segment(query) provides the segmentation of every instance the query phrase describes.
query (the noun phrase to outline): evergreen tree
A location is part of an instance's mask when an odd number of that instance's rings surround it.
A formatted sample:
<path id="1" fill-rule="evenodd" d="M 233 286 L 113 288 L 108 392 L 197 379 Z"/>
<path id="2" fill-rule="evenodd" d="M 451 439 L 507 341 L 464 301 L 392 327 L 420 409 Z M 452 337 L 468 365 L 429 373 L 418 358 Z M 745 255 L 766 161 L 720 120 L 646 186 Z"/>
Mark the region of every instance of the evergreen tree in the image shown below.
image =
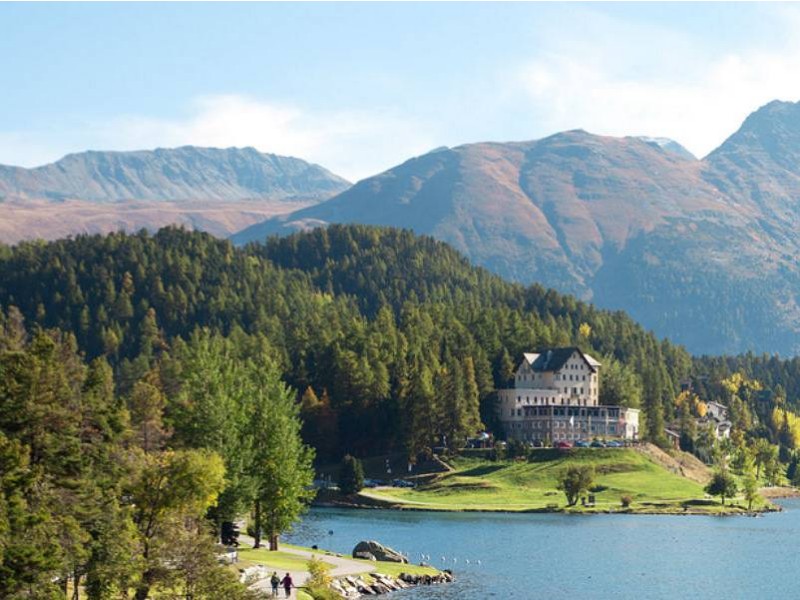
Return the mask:
<path id="1" fill-rule="evenodd" d="M 338 481 L 341 494 L 350 495 L 354 494 L 362 490 L 364 486 L 364 476 L 363 467 L 360 460 L 350 455 L 345 455 L 341 462 Z"/>

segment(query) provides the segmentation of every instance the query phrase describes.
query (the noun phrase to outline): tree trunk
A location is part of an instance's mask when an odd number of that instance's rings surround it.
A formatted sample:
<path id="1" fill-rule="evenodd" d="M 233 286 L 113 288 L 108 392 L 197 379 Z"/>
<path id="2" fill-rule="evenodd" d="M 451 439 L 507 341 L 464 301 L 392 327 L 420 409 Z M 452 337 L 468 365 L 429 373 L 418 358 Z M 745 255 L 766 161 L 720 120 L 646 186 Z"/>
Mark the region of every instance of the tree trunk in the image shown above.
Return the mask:
<path id="1" fill-rule="evenodd" d="M 254 526 L 254 548 L 261 548 L 261 502 L 258 498 L 255 503 Z"/>
<path id="2" fill-rule="evenodd" d="M 272 551 L 278 551 L 278 539 L 279 537 L 277 533 L 270 533 L 269 538 L 269 550 Z"/>
<path id="3" fill-rule="evenodd" d="M 73 580 L 74 584 L 73 589 L 72 600 L 80 600 L 80 591 L 79 587 L 80 583 L 80 575 L 76 569 L 73 573 Z"/>
<path id="4" fill-rule="evenodd" d="M 218 505 L 215 516 L 215 520 L 216 532 L 217 541 L 221 544 L 223 543 L 222 536 L 223 538 L 222 525 L 223 521 L 220 515 L 219 507 Z"/>

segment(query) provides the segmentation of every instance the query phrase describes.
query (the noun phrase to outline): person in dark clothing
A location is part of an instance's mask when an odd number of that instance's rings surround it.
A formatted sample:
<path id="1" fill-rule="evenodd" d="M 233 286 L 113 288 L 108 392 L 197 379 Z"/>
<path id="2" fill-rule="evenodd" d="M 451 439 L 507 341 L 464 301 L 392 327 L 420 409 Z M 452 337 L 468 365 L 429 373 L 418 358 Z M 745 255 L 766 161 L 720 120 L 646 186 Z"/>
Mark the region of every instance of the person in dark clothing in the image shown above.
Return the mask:
<path id="1" fill-rule="evenodd" d="M 270 581 L 272 589 L 272 597 L 277 598 L 280 584 L 281 581 L 276 572 L 273 572 Z"/>
<path id="2" fill-rule="evenodd" d="M 290 598 L 289 597 L 291 593 L 291 589 L 293 586 L 293 581 L 288 571 L 285 576 L 281 582 L 284 588 L 286 598 Z"/>

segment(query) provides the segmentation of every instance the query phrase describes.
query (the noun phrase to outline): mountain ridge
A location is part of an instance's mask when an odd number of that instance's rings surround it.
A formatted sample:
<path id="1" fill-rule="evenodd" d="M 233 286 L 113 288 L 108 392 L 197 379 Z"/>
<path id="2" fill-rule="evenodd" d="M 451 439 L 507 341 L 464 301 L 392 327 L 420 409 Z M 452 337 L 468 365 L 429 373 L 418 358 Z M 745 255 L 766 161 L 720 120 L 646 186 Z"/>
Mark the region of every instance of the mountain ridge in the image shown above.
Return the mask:
<path id="1" fill-rule="evenodd" d="M 800 249 L 793 225 L 800 217 L 800 210 L 793 198 L 800 198 L 800 105 L 777 102 L 762 107 L 717 149 L 701 160 L 645 138 L 600 136 L 577 129 L 526 142 L 467 144 L 416 157 L 363 181 L 326 202 L 266 220 L 231 237 L 236 244 L 335 222 L 403 227 L 447 242 L 478 264 L 521 283 L 538 282 L 608 308 L 624 310 L 646 326 L 699 353 L 736 353 L 751 350 L 794 354 L 800 352 L 800 274 L 793 257 Z"/>
<path id="2" fill-rule="evenodd" d="M 95 202 L 212 200 L 223 201 L 251 199 L 288 200 L 299 199 L 316 201 L 329 198 L 349 187 L 350 183 L 320 166 L 297 158 L 262 153 L 251 147 L 212 148 L 193 146 L 183 146 L 176 148 L 159 148 L 152 150 L 122 151 L 90 151 L 68 154 L 53 163 L 31 168 L 0 165 L 0 196 L 10 199 L 82 200 Z"/>

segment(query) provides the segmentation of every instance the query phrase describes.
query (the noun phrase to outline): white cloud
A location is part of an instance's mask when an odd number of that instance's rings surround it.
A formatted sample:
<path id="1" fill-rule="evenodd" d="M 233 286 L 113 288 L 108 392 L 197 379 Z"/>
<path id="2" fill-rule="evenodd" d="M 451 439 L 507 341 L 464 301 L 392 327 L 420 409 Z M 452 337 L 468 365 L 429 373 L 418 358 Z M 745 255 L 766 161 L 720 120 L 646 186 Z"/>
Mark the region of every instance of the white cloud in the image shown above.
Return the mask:
<path id="1" fill-rule="evenodd" d="M 31 133 L 0 134 L 0 163 L 33 166 L 58 159 L 66 152 L 87 149 L 127 150 L 188 145 L 223 147 L 238 146 L 252 146 L 263 152 L 294 156 L 317 163 L 346 178 L 356 180 L 379 172 L 436 146 L 421 123 L 392 111 L 308 111 L 295 106 L 273 103 L 246 96 L 233 94 L 202 97 L 192 101 L 185 117 L 168 119 L 136 115 L 122 116 L 105 121 L 85 123 L 71 131 L 60 131 L 55 137 Z M 71 140 L 69 147 L 57 142 L 61 138 Z"/>
<path id="2" fill-rule="evenodd" d="M 222 147 L 235 146 L 252 146 L 262 151 L 293 156 L 316 162 L 345 177 L 355 180 L 377 173 L 411 156 L 428 150 L 434 146 L 420 123 L 391 111 L 309 111 L 293 106 L 272 103 L 241 95 L 222 95 L 201 98 L 194 101 L 190 115 L 182 119 L 157 119 L 134 116 L 120 118 L 101 126 L 98 137 L 107 138 L 110 147 L 147 148 L 158 146 L 170 147 L 187 144 Z"/>
<path id="3" fill-rule="evenodd" d="M 208 96 L 188 100 L 181 115 L 166 117 L 150 114 L 132 114 L 77 122 L 66 116 L 46 129 L 0 132 L 0 163 L 32 166 L 56 160 L 64 154 L 88 149 L 131 150 L 184 145 L 223 146 L 253 146 L 262 151 L 295 156 L 316 162 L 353 181 L 373 174 L 437 146 L 498 139 L 531 139 L 566 129 L 583 128 L 598 134 L 669 136 L 702 157 L 732 134 L 750 112 L 773 99 L 800 100 L 800 41 L 794 33 L 800 25 L 800 9 L 773 4 L 759 13 L 763 18 L 757 33 L 731 36 L 710 34 L 679 19 L 659 19 L 632 11 L 567 3 L 562 9 L 562 19 L 533 20 L 525 55 L 511 43 L 508 56 L 479 68 L 480 75 L 459 86 L 435 85 L 423 77 L 390 85 L 379 107 L 367 109 L 311 108 L 305 98 L 283 103 L 266 98 L 236 94 Z M 469 63 L 452 65 L 469 73 Z M 387 87 L 371 81 L 373 91 Z M 388 68 L 384 77 L 390 80 L 393 74 Z M 628 21 L 614 15 L 627 14 Z"/>
<path id="4" fill-rule="evenodd" d="M 704 156 L 735 131 L 750 112 L 774 99 L 800 101 L 800 45 L 789 42 L 778 48 L 757 51 L 751 50 L 711 55 L 699 45 L 683 39 L 680 47 L 676 47 L 674 35 L 652 30 L 647 44 L 643 44 L 641 31 L 632 39 L 623 35 L 624 27 L 617 26 L 618 41 L 594 45 L 583 40 L 574 44 L 561 40 L 555 51 L 538 56 L 517 70 L 514 78 L 527 94 L 540 129 L 554 132 L 568 129 L 583 128 L 597 134 L 666 136 L 674 139 L 699 156 Z"/>

